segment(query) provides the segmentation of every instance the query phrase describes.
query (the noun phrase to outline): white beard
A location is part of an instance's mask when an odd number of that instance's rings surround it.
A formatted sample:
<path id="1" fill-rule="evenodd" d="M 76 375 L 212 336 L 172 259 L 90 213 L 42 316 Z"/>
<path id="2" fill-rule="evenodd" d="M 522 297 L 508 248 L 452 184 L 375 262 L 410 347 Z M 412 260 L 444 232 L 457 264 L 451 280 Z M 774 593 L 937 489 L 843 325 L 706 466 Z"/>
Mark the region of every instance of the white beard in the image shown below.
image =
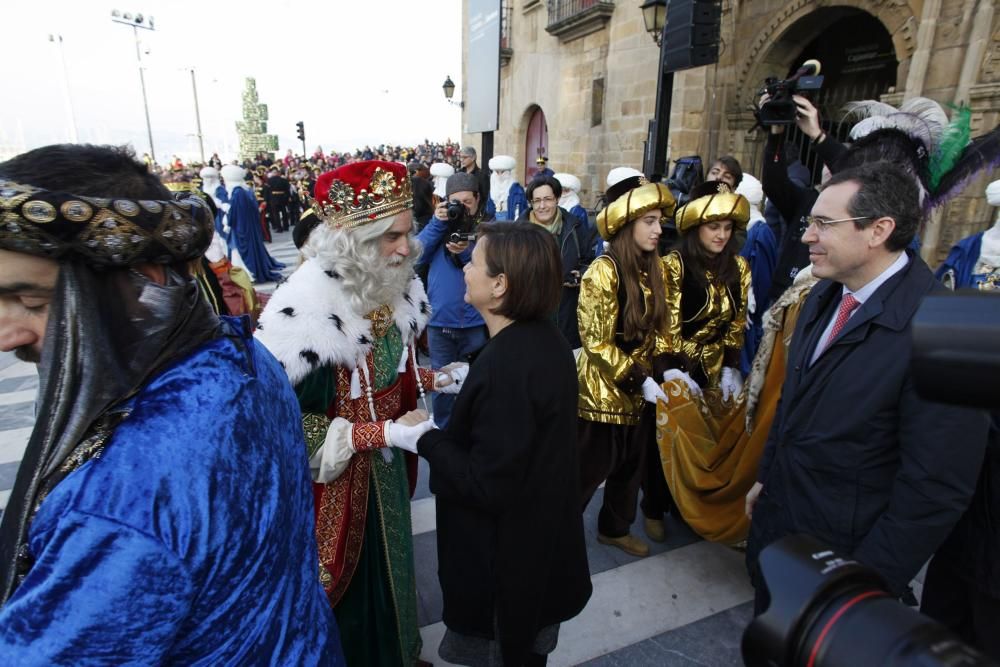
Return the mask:
<path id="1" fill-rule="evenodd" d="M 503 175 L 497 172 L 492 172 L 490 179 L 490 196 L 495 206 L 497 211 L 506 211 L 509 192 L 515 181 L 511 172 L 502 172 Z"/>
<path id="2" fill-rule="evenodd" d="M 580 199 L 577 193 L 573 191 L 566 191 L 560 198 L 558 205 L 568 211 L 576 206 L 580 205 Z"/>

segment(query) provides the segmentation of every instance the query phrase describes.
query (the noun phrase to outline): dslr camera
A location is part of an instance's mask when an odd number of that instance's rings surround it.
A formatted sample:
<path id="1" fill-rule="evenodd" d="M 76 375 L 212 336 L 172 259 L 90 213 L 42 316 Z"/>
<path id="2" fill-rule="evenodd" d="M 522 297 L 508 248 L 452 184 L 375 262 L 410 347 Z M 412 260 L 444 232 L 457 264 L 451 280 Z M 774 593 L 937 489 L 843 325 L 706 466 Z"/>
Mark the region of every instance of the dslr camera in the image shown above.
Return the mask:
<path id="1" fill-rule="evenodd" d="M 474 241 L 476 236 L 473 232 L 475 221 L 468 212 L 464 204 L 456 200 L 450 200 L 447 205 L 447 214 L 448 240 L 452 243 L 458 243 Z"/>
<path id="2" fill-rule="evenodd" d="M 824 77 L 819 74 L 821 66 L 818 60 L 808 60 L 788 79 L 780 80 L 774 77 L 769 77 L 765 80 L 763 88 L 758 92 L 758 97 L 765 92 L 769 95 L 769 100 L 754 111 L 759 125 L 766 127 L 778 125 L 794 125 L 796 120 L 797 108 L 792 95 L 821 89 Z"/>

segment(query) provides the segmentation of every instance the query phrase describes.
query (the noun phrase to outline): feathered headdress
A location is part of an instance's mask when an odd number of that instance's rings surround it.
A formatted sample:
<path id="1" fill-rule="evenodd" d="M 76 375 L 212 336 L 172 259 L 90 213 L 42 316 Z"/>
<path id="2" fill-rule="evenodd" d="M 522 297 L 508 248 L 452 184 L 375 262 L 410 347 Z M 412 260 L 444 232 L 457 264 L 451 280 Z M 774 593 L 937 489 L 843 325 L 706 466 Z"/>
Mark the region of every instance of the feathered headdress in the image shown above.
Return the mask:
<path id="1" fill-rule="evenodd" d="M 951 121 L 941 104 L 927 98 L 916 97 L 906 101 L 898 108 L 876 100 L 847 102 L 845 117 L 855 116 L 862 118 L 851 130 L 852 147 L 838 163 L 838 169 L 876 160 L 892 161 L 905 167 L 916 177 L 921 188 L 921 202 L 926 209 L 938 207 L 960 192 L 965 185 L 980 172 L 1000 164 L 1000 127 L 970 142 L 971 110 L 966 106 L 956 107 Z"/>

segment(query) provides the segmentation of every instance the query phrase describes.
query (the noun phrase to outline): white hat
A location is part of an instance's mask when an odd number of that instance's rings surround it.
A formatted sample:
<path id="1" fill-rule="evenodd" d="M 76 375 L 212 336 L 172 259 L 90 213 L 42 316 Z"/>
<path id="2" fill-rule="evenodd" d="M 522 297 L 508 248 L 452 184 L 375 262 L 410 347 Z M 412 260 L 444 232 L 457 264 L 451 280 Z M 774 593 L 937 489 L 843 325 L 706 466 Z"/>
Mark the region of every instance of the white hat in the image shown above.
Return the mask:
<path id="1" fill-rule="evenodd" d="M 243 168 L 237 165 L 224 165 L 221 170 L 221 174 L 229 186 L 231 187 L 244 181 L 247 171 Z"/>
<path id="2" fill-rule="evenodd" d="M 628 178 L 636 176 L 643 176 L 642 172 L 636 169 L 629 167 L 616 167 L 609 171 L 607 178 L 607 186 L 611 187 L 620 182 Z"/>
<path id="3" fill-rule="evenodd" d="M 759 208 L 764 196 L 762 184 L 757 178 L 749 174 L 744 173 L 742 180 L 735 190 L 737 194 L 743 195 L 747 199 L 751 205 Z"/>
<path id="4" fill-rule="evenodd" d="M 581 181 L 574 175 L 567 173 L 557 173 L 553 176 L 561 185 L 565 189 L 571 190 L 575 192 L 579 192 L 582 186 Z"/>
<path id="5" fill-rule="evenodd" d="M 204 179 L 207 178 L 211 178 L 218 179 L 219 173 L 217 169 L 211 166 L 204 166 L 200 171 L 198 175 Z"/>
<path id="6" fill-rule="evenodd" d="M 455 169 L 450 164 L 442 162 L 437 162 L 430 165 L 430 172 L 432 176 L 448 178 L 455 173 Z"/>
<path id="7" fill-rule="evenodd" d="M 995 180 L 987 185 L 985 192 L 987 202 L 992 206 L 1000 206 L 1000 180 Z"/>
<path id="8" fill-rule="evenodd" d="M 496 155 L 489 160 L 488 165 L 489 169 L 493 171 L 510 171 L 514 169 L 516 165 L 516 161 L 514 157 L 505 155 Z"/>

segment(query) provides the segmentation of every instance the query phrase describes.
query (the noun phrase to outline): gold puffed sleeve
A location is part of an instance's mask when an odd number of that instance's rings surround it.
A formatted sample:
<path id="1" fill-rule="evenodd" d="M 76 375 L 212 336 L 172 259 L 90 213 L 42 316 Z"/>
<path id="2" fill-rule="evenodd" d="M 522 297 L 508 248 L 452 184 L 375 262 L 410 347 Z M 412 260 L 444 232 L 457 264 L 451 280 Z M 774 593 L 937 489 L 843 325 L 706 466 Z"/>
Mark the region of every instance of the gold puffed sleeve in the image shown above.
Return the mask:
<path id="1" fill-rule="evenodd" d="M 742 349 L 744 342 L 748 308 L 749 291 L 751 287 L 751 273 L 748 261 L 742 256 L 735 257 L 740 274 L 740 294 L 732 296 L 739 298 L 739 310 L 734 315 L 733 319 L 730 323 L 723 341 L 724 347 L 738 351 Z"/>
<path id="2" fill-rule="evenodd" d="M 612 260 L 606 256 L 600 256 L 593 262 L 582 277 L 577 312 L 579 330 L 583 351 L 597 370 L 616 383 L 623 381 L 632 368 L 633 360 L 615 344 L 615 328 L 618 317 L 617 293 L 618 287 L 618 274 Z"/>
<path id="3" fill-rule="evenodd" d="M 681 327 L 683 320 L 681 310 L 683 271 L 683 260 L 678 252 L 672 251 L 662 258 L 663 275 L 668 319 L 666 331 L 663 335 L 663 352 L 677 354 L 681 353 L 683 345 Z M 662 351 L 658 349 L 658 353 Z"/>

